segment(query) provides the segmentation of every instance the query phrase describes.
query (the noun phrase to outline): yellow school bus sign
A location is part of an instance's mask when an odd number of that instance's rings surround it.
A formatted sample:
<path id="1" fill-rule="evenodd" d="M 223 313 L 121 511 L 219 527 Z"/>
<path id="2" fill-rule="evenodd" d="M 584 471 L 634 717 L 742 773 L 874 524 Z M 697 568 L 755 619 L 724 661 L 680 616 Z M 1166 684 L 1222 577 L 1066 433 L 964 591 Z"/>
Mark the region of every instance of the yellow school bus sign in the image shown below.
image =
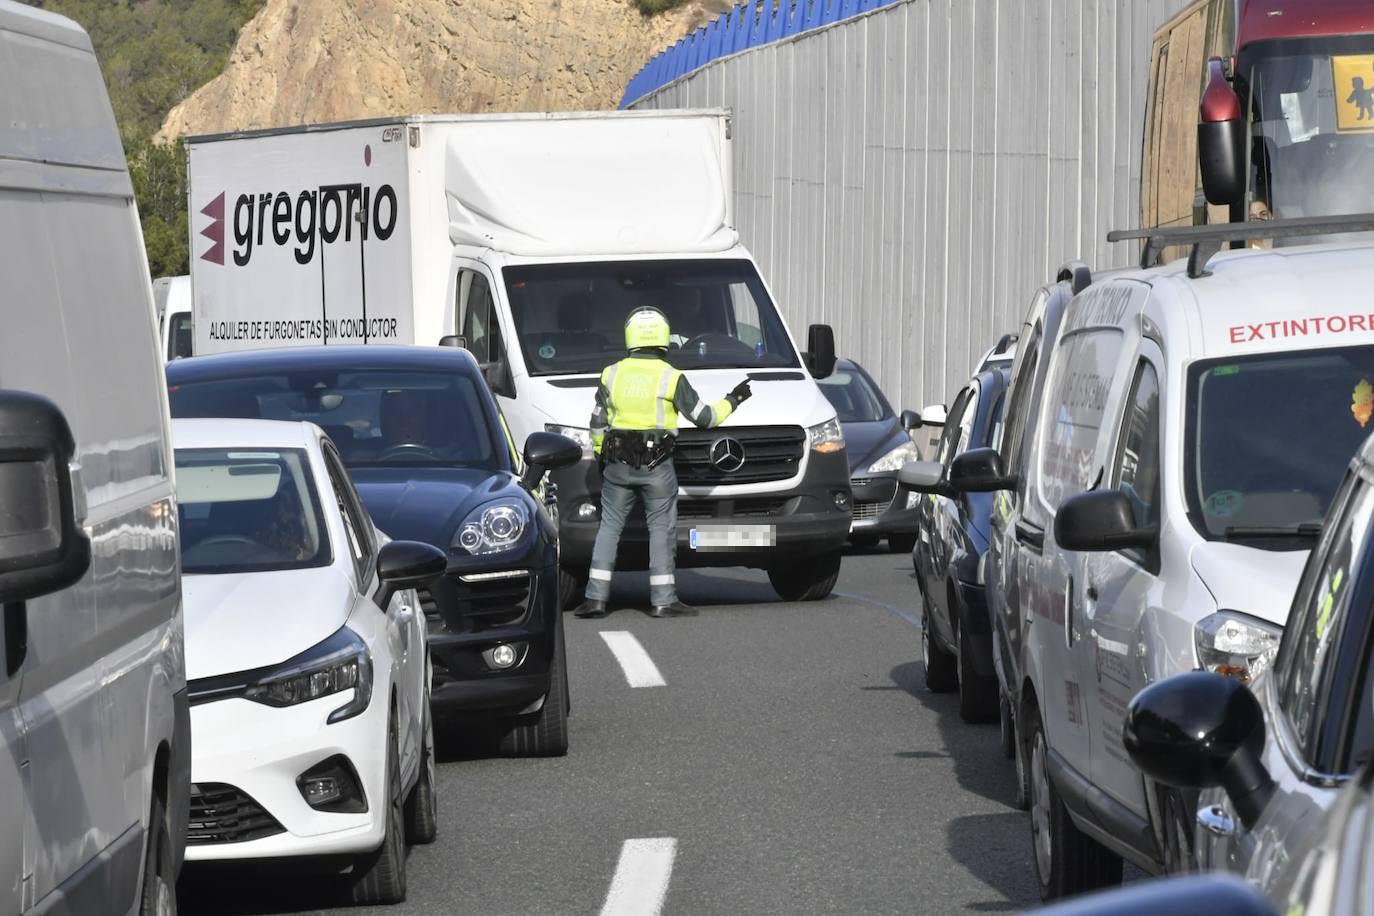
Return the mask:
<path id="1" fill-rule="evenodd" d="M 1333 79 L 1337 112 L 1337 129 L 1339 133 L 1369 132 L 1374 133 L 1374 55 L 1351 55 L 1332 57 Z"/>

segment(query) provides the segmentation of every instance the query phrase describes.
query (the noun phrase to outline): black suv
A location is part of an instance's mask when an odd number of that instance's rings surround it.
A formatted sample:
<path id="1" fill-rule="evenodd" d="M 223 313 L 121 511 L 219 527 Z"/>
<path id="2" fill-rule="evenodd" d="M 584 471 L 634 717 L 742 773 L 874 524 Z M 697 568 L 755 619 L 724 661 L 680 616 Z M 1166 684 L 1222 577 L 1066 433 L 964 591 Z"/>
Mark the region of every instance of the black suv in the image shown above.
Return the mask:
<path id="1" fill-rule="evenodd" d="M 436 720 L 481 718 L 499 723 L 499 751 L 519 755 L 561 755 L 567 748 L 568 687 L 558 594 L 557 527 L 532 492 L 547 470 L 579 461 L 581 446 L 563 436 L 537 432 L 525 443 L 524 472 L 495 402 L 472 355 L 460 349 L 370 346 L 286 349 L 224 354 L 179 360 L 166 366 L 172 416 L 312 421 L 329 433 L 377 527 L 391 538 L 427 542 L 448 553 L 448 573 L 420 595 L 428 623 L 432 678 L 432 707 Z"/>

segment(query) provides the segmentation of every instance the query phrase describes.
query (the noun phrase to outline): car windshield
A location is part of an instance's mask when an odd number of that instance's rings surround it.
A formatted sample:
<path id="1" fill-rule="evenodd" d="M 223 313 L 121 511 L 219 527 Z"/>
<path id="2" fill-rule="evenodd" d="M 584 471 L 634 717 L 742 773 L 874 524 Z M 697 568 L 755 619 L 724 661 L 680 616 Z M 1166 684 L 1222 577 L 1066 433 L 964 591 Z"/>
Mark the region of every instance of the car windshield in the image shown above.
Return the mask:
<path id="1" fill-rule="evenodd" d="M 581 263 L 506 267 L 504 277 L 515 325 L 527 366 L 532 375 L 597 373 L 624 356 L 624 322 L 639 307 L 652 306 L 665 313 L 672 331 L 667 361 L 679 369 L 730 368 L 799 368 L 795 351 L 752 263 L 739 259 Z"/>
<path id="2" fill-rule="evenodd" d="M 1190 369 L 1188 395 L 1187 487 L 1190 514 L 1197 529 L 1209 539 L 1247 541 L 1281 550 L 1311 547 L 1310 536 L 1320 525 L 1351 457 L 1374 427 L 1374 346 L 1269 354 L 1197 363 Z"/>
<path id="3" fill-rule="evenodd" d="M 1239 67 L 1251 92 L 1256 192 L 1275 218 L 1361 213 L 1374 210 L 1374 184 L 1369 178 L 1374 166 L 1374 39 L 1366 37 L 1267 42 L 1246 49 Z"/>
<path id="4" fill-rule="evenodd" d="M 474 378 L 462 373 L 382 370 L 332 371 L 319 370 L 195 382 L 170 386 L 169 400 L 173 417 L 235 417 L 314 422 L 329 434 L 349 467 L 388 466 L 457 466 L 500 471 L 502 446 L 492 434 Z"/>
<path id="5" fill-rule="evenodd" d="M 836 410 L 838 420 L 842 423 L 882 421 L 892 415 L 877 389 L 860 372 L 850 369 L 837 368 L 829 377 L 818 381 L 821 390 Z"/>
<path id="6" fill-rule="evenodd" d="M 182 568 L 185 574 L 220 574 L 288 570 L 324 566 L 330 562 L 329 541 L 305 451 L 297 449 L 176 449 L 175 456 Z"/>

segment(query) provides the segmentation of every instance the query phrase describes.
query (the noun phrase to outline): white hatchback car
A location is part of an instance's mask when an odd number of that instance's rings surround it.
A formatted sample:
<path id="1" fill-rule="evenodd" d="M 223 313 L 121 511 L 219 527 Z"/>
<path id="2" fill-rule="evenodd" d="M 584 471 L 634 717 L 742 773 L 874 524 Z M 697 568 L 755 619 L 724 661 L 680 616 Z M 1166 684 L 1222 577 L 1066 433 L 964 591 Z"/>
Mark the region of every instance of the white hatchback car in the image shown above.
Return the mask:
<path id="1" fill-rule="evenodd" d="M 178 420 L 173 422 L 185 612 L 187 671 L 192 717 L 192 784 L 187 860 L 233 860 L 326 855 L 347 857 L 353 898 L 362 904 L 404 900 L 406 844 L 431 842 L 437 829 L 426 634 L 414 588 L 443 573 L 447 560 L 436 547 L 407 541 L 386 541 L 365 512 L 331 440 L 313 424 L 249 420 Z"/>

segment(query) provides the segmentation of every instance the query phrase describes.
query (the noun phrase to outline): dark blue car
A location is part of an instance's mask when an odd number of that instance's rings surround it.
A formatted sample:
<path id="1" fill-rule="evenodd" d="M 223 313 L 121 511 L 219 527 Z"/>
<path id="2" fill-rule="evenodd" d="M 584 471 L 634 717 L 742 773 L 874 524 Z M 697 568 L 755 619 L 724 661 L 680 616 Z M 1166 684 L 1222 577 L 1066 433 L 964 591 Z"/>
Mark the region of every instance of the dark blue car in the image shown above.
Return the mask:
<path id="1" fill-rule="evenodd" d="M 371 346 L 300 348 L 222 354 L 179 360 L 167 366 L 170 406 L 173 417 L 223 417 L 310 421 L 327 431 L 377 527 L 392 539 L 421 541 L 440 547 L 448 556 L 447 574 L 421 593 L 432 665 L 432 707 L 436 720 L 481 718 L 498 722 L 501 752 L 522 755 L 558 755 L 566 752 L 569 699 L 558 592 L 557 528 L 532 492 L 546 470 L 580 460 L 581 446 L 562 436 L 537 432 L 526 442 L 523 468 L 475 359 L 465 349 Z M 289 614 L 289 595 L 281 612 Z"/>

